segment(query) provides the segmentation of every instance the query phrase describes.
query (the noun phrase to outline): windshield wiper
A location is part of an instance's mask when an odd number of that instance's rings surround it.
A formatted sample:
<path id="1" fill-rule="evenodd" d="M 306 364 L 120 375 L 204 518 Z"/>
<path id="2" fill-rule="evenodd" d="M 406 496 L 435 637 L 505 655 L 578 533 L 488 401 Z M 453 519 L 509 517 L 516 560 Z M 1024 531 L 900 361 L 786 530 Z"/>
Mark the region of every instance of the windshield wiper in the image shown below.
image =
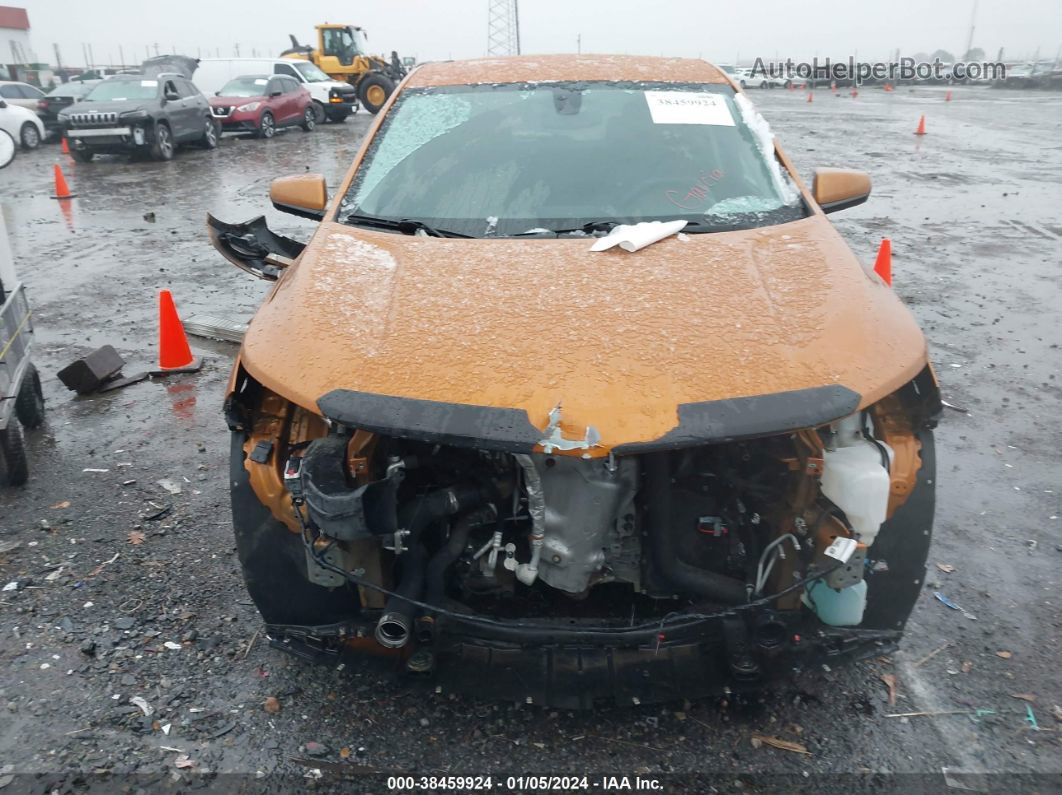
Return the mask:
<path id="1" fill-rule="evenodd" d="M 580 232 L 588 234 L 599 231 L 604 232 L 609 232 L 616 227 L 620 225 L 620 222 L 609 220 L 588 222 L 578 227 L 559 229 L 538 228 L 511 235 L 513 237 L 528 236 L 542 234 L 552 234 L 556 235 L 571 234 Z"/>
<path id="2" fill-rule="evenodd" d="M 413 235 L 419 230 L 425 232 L 428 236 L 451 238 L 468 238 L 472 236 L 447 230 L 435 228 L 424 222 L 414 219 L 405 219 L 397 220 L 353 213 L 344 217 L 344 223 L 367 226 L 398 231 L 404 234 Z"/>

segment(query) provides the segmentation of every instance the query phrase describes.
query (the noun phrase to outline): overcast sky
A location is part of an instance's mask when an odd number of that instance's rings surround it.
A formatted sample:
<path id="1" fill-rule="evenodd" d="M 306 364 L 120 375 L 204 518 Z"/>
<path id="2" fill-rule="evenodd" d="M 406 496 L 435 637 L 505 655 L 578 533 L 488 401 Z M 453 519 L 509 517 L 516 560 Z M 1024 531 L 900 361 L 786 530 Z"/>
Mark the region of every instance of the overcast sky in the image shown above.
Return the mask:
<path id="1" fill-rule="evenodd" d="M 898 48 L 907 56 L 940 48 L 959 54 L 965 48 L 974 0 L 888 0 L 876 3 L 840 3 L 815 0 L 656 0 L 519 0 L 523 52 L 528 53 L 575 52 L 580 33 L 583 52 L 694 56 L 721 62 L 792 57 L 796 60 L 857 55 L 862 60 L 882 60 Z M 293 33 L 304 43 L 312 38 L 314 24 L 327 21 L 361 25 L 368 30 L 374 50 L 412 55 L 423 61 L 486 55 L 488 0 L 394 0 L 376 3 L 320 0 L 185 0 L 157 3 L 132 0 L 0 0 L 7 4 L 25 5 L 30 16 L 32 45 L 39 59 L 54 63 L 52 44 L 58 43 L 65 65 L 84 66 L 83 44 L 91 44 L 95 63 L 117 62 L 121 47 L 127 63 L 138 62 L 157 44 L 160 52 L 231 56 L 237 43 L 242 55 L 275 55 L 288 45 L 287 33 Z M 1062 2 L 1058 0 L 979 0 L 973 45 L 982 47 L 992 60 L 1003 46 L 1006 59 L 1031 57 L 1038 47 L 1042 58 L 1054 58 L 1062 41 Z"/>

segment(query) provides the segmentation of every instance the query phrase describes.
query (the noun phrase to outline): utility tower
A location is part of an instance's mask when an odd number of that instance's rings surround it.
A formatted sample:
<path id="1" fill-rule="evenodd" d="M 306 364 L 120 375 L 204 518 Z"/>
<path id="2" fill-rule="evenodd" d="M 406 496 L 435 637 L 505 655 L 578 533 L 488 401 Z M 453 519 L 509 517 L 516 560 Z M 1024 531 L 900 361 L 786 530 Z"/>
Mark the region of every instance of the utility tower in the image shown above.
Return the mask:
<path id="1" fill-rule="evenodd" d="M 512 55 L 519 55 L 521 51 L 520 42 L 518 6 L 518 0 L 488 0 L 488 39 L 487 54 L 503 56 Z"/>

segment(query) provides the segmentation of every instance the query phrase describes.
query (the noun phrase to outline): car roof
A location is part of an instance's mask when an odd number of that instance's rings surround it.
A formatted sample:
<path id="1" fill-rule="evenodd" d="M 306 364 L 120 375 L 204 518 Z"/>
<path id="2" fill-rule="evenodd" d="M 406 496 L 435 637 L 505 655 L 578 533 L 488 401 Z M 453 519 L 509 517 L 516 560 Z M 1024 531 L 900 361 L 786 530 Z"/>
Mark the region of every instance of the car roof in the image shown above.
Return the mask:
<path id="1" fill-rule="evenodd" d="M 243 75 L 238 75 L 230 79 L 230 80 L 257 79 L 264 79 L 268 80 L 275 76 L 280 76 L 282 75 L 260 74 L 245 74 Z"/>
<path id="2" fill-rule="evenodd" d="M 409 87 L 421 87 L 507 82 L 594 81 L 642 81 L 688 83 L 728 83 L 724 73 L 708 62 L 700 59 L 609 55 L 548 55 L 540 56 L 493 57 L 426 64 L 416 69 L 409 78 Z"/>

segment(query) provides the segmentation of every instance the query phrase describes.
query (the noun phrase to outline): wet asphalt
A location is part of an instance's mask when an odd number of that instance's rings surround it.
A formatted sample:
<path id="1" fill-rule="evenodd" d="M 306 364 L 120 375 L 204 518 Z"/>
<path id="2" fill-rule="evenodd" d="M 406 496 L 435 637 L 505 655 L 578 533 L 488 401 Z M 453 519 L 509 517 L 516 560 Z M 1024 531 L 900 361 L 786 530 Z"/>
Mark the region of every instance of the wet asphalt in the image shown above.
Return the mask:
<path id="1" fill-rule="evenodd" d="M 1062 96 L 960 87 L 946 103 L 943 88 L 832 94 L 775 90 L 750 92 L 806 180 L 817 165 L 866 169 L 875 183 L 869 203 L 833 216 L 855 253 L 869 264 L 882 237 L 892 238 L 894 286 L 922 325 L 948 404 L 938 432 L 938 512 L 928 580 L 899 653 L 841 669 L 807 672 L 751 701 L 727 699 L 571 713 L 414 691 L 360 665 L 311 666 L 268 647 L 241 581 L 231 535 L 226 478 L 228 439 L 220 406 L 235 346 L 193 339 L 193 350 L 208 358 L 204 371 L 79 399 L 56 379 L 57 370 L 101 344 L 112 343 L 127 360 L 126 374 L 150 368 L 155 358 L 156 290 L 170 288 L 182 313 L 247 318 L 268 289 L 215 254 L 203 228 L 207 211 L 229 222 L 265 214 L 273 230 L 305 240 L 312 223 L 272 211 L 266 195 L 272 177 L 320 170 L 333 188 L 344 174 L 370 121 L 364 113 L 308 134 L 295 129 L 268 141 L 226 138 L 217 151 L 183 150 L 170 163 L 130 162 L 114 157 L 77 165 L 52 144 L 19 156 L 0 176 L 0 206 L 34 312 L 36 361 L 44 379 L 48 424 L 28 436 L 31 478 L 27 487 L 0 490 L 0 582 L 20 584 L 0 594 L 0 786 L 16 791 L 207 785 L 227 791 L 322 789 L 387 791 L 386 779 L 368 773 L 494 775 L 494 789 L 505 789 L 507 774 L 588 775 L 591 790 L 603 775 L 641 775 L 668 790 L 710 791 L 947 791 L 943 769 L 996 775 L 971 782 L 987 790 L 1015 789 L 1014 774 L 1046 774 L 1029 788 L 1062 790 L 1062 678 L 1059 674 L 1062 542 L 1059 313 L 1062 308 Z M 50 197 L 54 163 L 60 163 L 77 197 L 64 207 Z M 798 744 L 808 753 L 753 742 L 756 733 Z M 927 136 L 913 135 L 920 114 L 926 115 Z M 896 677 L 894 705 L 881 677 Z M 963 609 L 949 609 L 935 591 Z"/>

